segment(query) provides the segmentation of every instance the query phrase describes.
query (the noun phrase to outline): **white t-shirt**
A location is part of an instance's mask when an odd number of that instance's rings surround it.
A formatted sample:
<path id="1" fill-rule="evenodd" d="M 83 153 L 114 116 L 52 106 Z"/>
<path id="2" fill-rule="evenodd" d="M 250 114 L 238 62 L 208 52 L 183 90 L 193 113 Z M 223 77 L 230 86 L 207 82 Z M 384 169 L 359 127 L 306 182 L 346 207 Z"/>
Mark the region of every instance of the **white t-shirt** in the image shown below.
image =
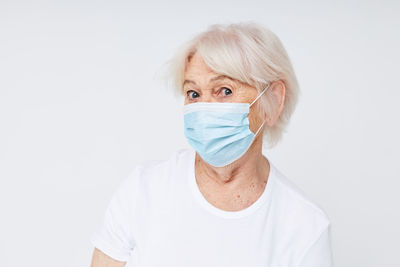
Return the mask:
<path id="1" fill-rule="evenodd" d="M 180 149 L 170 159 L 162 161 L 150 161 L 137 166 L 127 178 L 123 180 L 113 195 L 102 220 L 91 237 L 92 244 L 110 257 L 120 261 L 128 261 L 126 266 L 139 267 L 294 267 L 333 267 L 331 249 L 330 222 L 325 212 L 308 198 L 270 162 L 270 172 L 266 187 L 261 196 L 250 206 L 239 211 L 228 211 L 217 208 L 206 200 L 197 186 L 194 173 L 195 153 L 194 149 Z"/>

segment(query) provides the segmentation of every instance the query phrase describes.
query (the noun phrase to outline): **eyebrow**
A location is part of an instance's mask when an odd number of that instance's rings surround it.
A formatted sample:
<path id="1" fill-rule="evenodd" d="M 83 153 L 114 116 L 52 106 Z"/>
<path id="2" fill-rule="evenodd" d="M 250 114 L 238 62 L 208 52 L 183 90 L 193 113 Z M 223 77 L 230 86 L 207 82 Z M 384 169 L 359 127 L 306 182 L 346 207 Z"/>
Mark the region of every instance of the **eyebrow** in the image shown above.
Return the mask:
<path id="1" fill-rule="evenodd" d="M 220 80 L 228 79 L 232 81 L 233 81 L 235 80 L 230 77 L 226 75 L 220 75 L 210 79 L 210 82 L 214 82 Z M 190 80 L 185 80 L 183 83 L 182 87 L 187 83 L 191 83 L 196 85 L 196 83 L 194 81 Z"/>

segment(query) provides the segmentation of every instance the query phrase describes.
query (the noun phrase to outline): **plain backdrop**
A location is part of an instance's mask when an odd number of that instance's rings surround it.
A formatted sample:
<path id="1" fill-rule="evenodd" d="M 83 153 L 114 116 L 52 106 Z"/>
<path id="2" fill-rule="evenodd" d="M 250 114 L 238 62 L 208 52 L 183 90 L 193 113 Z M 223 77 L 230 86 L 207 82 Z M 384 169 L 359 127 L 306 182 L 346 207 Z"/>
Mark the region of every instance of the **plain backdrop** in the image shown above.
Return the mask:
<path id="1" fill-rule="evenodd" d="M 95 227 L 99 222 L 116 187 L 138 163 L 148 160 L 166 159 L 176 150 L 188 146 L 183 134 L 182 98 L 176 97 L 160 78 L 163 65 L 173 54 L 180 44 L 214 23 L 253 21 L 268 27 L 280 37 L 291 59 L 300 85 L 301 94 L 298 105 L 282 141 L 275 148 L 264 152 L 274 164 L 328 214 L 332 223 L 332 238 L 335 267 L 400 267 L 399 163 L 400 135 L 400 88 L 398 80 L 400 65 L 400 5 L 398 1 L 209 1 L 86 1 L 10 1 L 0 0 L 0 266 L 8 267 L 21 266 L 89 266 L 93 249 L 89 239 Z"/>

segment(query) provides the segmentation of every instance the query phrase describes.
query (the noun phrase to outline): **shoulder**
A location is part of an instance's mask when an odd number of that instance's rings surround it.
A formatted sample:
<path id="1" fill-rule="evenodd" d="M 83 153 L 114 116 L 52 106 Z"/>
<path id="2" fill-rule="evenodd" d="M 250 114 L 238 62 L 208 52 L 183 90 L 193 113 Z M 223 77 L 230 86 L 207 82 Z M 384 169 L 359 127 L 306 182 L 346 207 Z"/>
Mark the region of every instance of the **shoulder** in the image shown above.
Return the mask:
<path id="1" fill-rule="evenodd" d="M 180 149 L 173 152 L 168 158 L 161 160 L 148 160 L 135 165 L 130 174 L 128 178 L 129 180 L 136 179 L 143 180 L 143 182 L 150 182 L 155 179 L 159 182 L 163 179 L 178 171 L 182 171 L 182 168 L 187 167 L 187 164 L 194 152 L 190 149 Z"/>
<path id="2" fill-rule="evenodd" d="M 284 174 L 271 162 L 271 170 L 274 174 L 275 188 L 274 188 L 276 196 L 278 199 L 277 201 L 281 208 L 285 208 L 290 212 L 285 216 L 291 216 L 301 218 L 305 220 L 314 220 L 318 223 L 326 226 L 331 222 L 325 210 L 317 203 L 313 200 L 297 185 L 288 177 Z"/>
<path id="3" fill-rule="evenodd" d="M 287 256 L 292 258 L 297 262 L 308 250 L 314 244 L 326 233 L 330 230 L 331 222 L 325 210 L 308 196 L 305 192 L 290 179 L 278 169 L 275 165 L 271 164 L 271 170 L 273 181 L 272 199 L 272 204 L 270 212 L 274 220 L 274 232 L 282 233 L 280 241 L 283 247 L 290 247 L 291 249 L 284 252 Z M 329 245 L 325 247 L 328 249 Z"/>
<path id="4" fill-rule="evenodd" d="M 331 223 L 329 217 L 324 209 L 307 195 L 303 190 L 277 168 L 275 165 L 271 164 L 271 170 L 273 173 L 274 182 L 273 199 L 273 212 L 278 221 L 280 230 L 281 230 L 288 234 L 288 238 L 291 240 L 298 240 L 300 246 L 304 247 L 313 242 L 324 232 L 328 229 Z"/>
<path id="5" fill-rule="evenodd" d="M 153 194 L 161 194 L 167 190 L 172 183 L 180 182 L 178 181 L 184 177 L 183 173 L 187 170 L 189 161 L 193 155 L 193 151 L 190 149 L 180 149 L 171 153 L 171 154 L 168 158 L 161 160 L 149 160 L 141 162 L 132 167 L 132 169 L 128 176 L 122 182 L 123 186 L 131 187 L 131 191 L 135 190 L 134 195 Z"/>

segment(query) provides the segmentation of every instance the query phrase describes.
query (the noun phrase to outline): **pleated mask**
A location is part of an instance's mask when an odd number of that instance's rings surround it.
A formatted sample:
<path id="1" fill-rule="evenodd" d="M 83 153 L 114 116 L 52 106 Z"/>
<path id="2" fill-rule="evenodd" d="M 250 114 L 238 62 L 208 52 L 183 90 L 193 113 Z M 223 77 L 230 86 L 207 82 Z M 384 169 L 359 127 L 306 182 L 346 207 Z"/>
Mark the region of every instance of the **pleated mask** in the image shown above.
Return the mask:
<path id="1" fill-rule="evenodd" d="M 268 88 L 269 88 L 269 84 L 256 98 L 251 104 L 247 103 L 205 102 L 199 102 L 188 104 L 183 106 L 184 120 L 184 133 L 189 143 L 200 156 L 204 160 L 211 165 L 217 167 L 223 167 L 235 161 L 245 154 L 251 145 L 264 124 L 265 120 L 254 134 L 250 129 L 248 117 L 250 108 L 262 95 Z"/>

